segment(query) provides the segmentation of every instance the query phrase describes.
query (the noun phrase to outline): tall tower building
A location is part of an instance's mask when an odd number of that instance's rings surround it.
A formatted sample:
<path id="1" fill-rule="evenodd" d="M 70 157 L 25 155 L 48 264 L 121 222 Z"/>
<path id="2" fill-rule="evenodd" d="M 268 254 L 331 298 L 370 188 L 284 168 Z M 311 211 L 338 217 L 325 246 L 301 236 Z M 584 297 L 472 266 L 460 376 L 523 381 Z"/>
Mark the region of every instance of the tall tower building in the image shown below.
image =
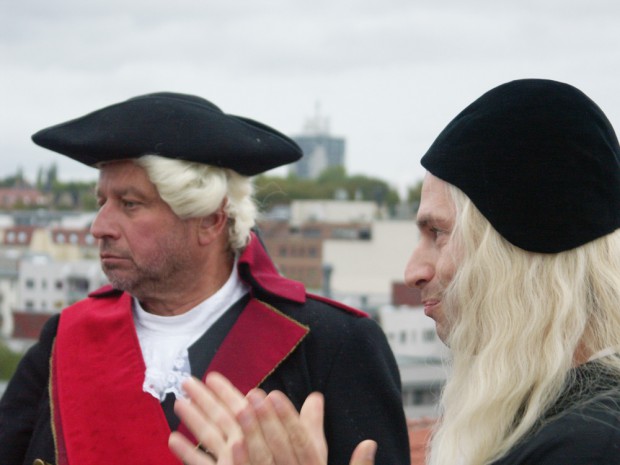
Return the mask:
<path id="1" fill-rule="evenodd" d="M 321 116 L 319 103 L 317 103 L 314 116 L 306 120 L 302 134 L 298 135 L 292 137 L 302 149 L 304 156 L 297 162 L 289 166 L 289 173 L 294 174 L 299 177 L 305 179 L 315 179 L 328 167 L 340 166 L 345 167 L 345 139 L 341 137 L 335 137 L 330 135 L 329 130 L 329 119 Z"/>

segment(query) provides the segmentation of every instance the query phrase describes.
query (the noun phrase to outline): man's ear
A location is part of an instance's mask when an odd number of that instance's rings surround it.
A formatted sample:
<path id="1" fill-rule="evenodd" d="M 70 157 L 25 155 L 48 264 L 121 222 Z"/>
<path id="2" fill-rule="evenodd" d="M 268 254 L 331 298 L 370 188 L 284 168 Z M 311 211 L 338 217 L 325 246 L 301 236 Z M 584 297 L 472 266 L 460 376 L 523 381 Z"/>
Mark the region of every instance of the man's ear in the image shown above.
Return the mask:
<path id="1" fill-rule="evenodd" d="M 198 226 L 198 239 L 200 245 L 208 245 L 221 235 L 225 231 L 228 224 L 228 217 L 224 210 L 223 205 L 210 215 L 200 218 Z"/>

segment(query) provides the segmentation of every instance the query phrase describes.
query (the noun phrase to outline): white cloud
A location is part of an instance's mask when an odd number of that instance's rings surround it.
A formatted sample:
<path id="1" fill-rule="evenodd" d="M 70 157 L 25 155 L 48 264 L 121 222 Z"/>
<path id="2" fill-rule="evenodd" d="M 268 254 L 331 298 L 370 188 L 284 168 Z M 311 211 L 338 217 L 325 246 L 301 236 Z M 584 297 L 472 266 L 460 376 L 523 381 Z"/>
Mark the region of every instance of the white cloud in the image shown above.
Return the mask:
<path id="1" fill-rule="evenodd" d="M 259 119 L 289 134 L 298 132 L 318 101 L 331 122 L 333 132 L 347 138 L 348 172 L 375 175 L 401 186 L 414 183 L 423 175 L 418 159 L 449 120 L 481 93 L 502 82 L 521 77 L 546 77 L 570 82 L 588 93 L 618 126 L 620 122 L 620 94 L 617 90 L 620 7 L 616 0 L 424 0 L 243 0 L 216 1 L 204 0 L 95 0 L 87 2 L 79 0 L 3 0 L 0 4 L 0 106 L 0 152 L 3 158 L 3 175 L 12 174 L 19 165 L 33 175 L 41 164 L 58 163 L 62 177 L 94 176 L 94 171 L 35 146 L 28 138 L 37 130 L 135 95 L 162 90 L 195 93 L 213 101 L 225 111 Z"/>

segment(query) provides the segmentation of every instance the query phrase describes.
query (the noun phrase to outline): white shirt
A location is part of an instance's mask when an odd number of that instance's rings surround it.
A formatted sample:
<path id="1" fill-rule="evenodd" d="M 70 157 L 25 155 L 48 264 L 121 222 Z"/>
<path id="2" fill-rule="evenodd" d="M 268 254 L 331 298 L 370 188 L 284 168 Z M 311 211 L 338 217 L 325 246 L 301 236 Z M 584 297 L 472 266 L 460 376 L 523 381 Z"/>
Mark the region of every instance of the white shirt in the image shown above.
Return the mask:
<path id="1" fill-rule="evenodd" d="M 222 314 L 249 291 L 249 287 L 239 279 L 237 272 L 237 264 L 235 260 L 232 272 L 227 282 L 213 295 L 190 310 L 182 314 L 173 316 L 162 316 L 149 313 L 143 309 L 137 299 L 133 297 L 133 317 L 146 369 L 143 390 L 161 401 L 171 392 L 178 398 L 185 395 L 180 384 L 192 374 L 188 354 L 188 348 L 207 331 Z"/>

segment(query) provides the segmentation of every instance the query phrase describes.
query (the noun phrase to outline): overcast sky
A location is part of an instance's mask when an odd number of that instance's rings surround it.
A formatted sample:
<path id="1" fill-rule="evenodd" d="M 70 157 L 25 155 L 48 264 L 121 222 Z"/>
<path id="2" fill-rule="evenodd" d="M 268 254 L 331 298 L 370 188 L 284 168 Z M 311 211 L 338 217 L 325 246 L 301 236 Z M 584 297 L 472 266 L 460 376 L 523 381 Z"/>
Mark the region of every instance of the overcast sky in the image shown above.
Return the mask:
<path id="1" fill-rule="evenodd" d="M 526 77 L 550 78 L 576 85 L 597 102 L 620 132 L 620 1 L 614 0 L 244 0 L 0 0 L 0 107 L 1 177 L 15 173 L 19 166 L 33 180 L 38 168 L 56 162 L 62 179 L 96 179 L 96 171 L 34 145 L 29 136 L 37 130 L 141 94 L 163 90 L 197 94 L 217 104 L 226 112 L 259 120 L 291 135 L 300 134 L 307 118 L 314 115 L 319 101 L 321 115 L 329 117 L 331 133 L 347 139 L 346 165 L 348 173 L 380 177 L 402 190 L 423 178 L 419 160 L 439 132 L 464 107 L 488 89 L 509 80 Z"/>

